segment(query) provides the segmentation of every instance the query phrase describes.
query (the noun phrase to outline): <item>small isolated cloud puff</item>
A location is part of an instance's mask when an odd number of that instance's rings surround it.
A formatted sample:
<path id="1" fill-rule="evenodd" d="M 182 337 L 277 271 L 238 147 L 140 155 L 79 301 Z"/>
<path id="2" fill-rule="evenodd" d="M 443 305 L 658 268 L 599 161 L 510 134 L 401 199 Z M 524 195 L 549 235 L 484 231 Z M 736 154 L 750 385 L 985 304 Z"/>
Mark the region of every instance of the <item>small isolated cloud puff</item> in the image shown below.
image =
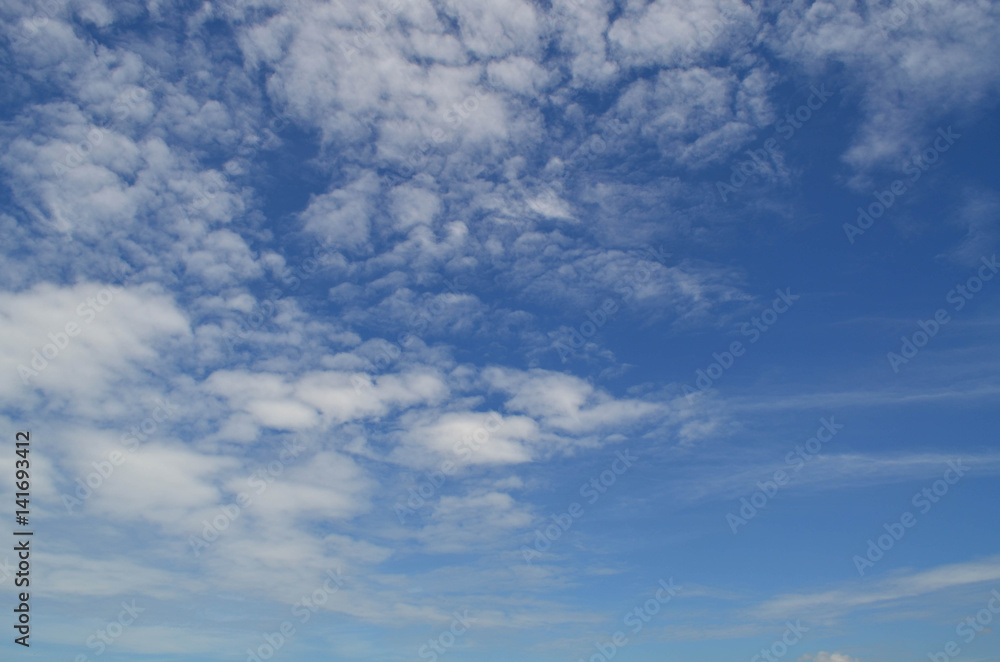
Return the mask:
<path id="1" fill-rule="evenodd" d="M 796 662 L 860 662 L 859 658 L 854 658 L 842 653 L 835 653 L 819 652 L 814 655 L 808 654 L 801 657 Z"/>

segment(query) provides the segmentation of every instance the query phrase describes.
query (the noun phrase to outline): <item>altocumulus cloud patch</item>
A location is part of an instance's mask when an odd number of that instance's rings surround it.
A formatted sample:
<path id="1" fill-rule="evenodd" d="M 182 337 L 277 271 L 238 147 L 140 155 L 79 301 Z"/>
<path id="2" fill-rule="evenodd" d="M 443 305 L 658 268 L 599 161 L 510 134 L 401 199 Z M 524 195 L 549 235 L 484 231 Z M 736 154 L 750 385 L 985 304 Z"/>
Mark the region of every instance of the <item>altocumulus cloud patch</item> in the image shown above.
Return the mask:
<path id="1" fill-rule="evenodd" d="M 4 657 L 87 660 L 151 656 L 161 660 L 374 659 L 784 660 L 838 662 L 985 657 L 1000 572 L 1000 541 L 982 504 L 996 502 L 998 355 L 996 135 L 998 7 L 974 1 L 902 0 L 864 7 L 847 1 L 667 0 L 620 4 L 588 0 L 465 2 L 404 1 L 123 5 L 43 2 L 4 5 L 0 148 L 0 422 L 0 498 L 12 542 L 0 555 L 0 594 L 9 618 Z"/>

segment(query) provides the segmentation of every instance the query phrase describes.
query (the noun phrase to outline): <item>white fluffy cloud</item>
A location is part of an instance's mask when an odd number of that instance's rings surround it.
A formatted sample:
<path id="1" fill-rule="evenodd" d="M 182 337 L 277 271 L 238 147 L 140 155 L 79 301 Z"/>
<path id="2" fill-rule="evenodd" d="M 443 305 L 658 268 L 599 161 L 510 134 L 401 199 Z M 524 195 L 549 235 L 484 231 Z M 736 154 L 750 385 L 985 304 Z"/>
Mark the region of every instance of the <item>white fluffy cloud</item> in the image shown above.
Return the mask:
<path id="1" fill-rule="evenodd" d="M 115 385 L 140 378 L 142 367 L 155 365 L 160 350 L 170 348 L 189 339 L 191 333 L 188 321 L 171 296 L 156 286 L 121 287 L 90 283 L 67 286 L 41 283 L 28 290 L 0 293 L 0 322 L 3 341 L 0 347 L 0 393 L 9 401 L 33 402 L 36 393 L 67 399 L 74 408 L 82 408 L 107 394 Z"/>
<path id="2" fill-rule="evenodd" d="M 844 157 L 847 164 L 863 170 L 875 165 L 893 164 L 925 144 L 937 123 L 949 114 L 970 112 L 998 89 L 1000 78 L 993 64 L 1000 56 L 1000 45 L 994 37 L 1000 23 L 1000 10 L 995 4 L 964 0 L 923 0 L 919 2 L 874 5 L 867 9 L 853 0 L 827 0 L 816 3 L 797 0 L 781 10 L 773 34 L 773 42 L 783 56 L 818 74 L 830 71 L 836 63 L 846 68 L 850 77 L 844 81 L 859 97 L 867 118 Z"/>
<path id="3" fill-rule="evenodd" d="M 799 658 L 796 662 L 860 662 L 860 659 L 852 657 L 846 654 L 838 653 L 820 652 L 813 655 L 805 655 Z"/>
<path id="4" fill-rule="evenodd" d="M 373 623 L 446 621 L 449 607 L 404 578 L 379 571 L 395 553 L 452 554 L 501 550 L 538 520 L 534 500 L 548 462 L 605 448 L 640 435 L 684 452 L 729 424 L 712 402 L 675 403 L 651 386 L 618 396 L 604 382 L 549 368 L 552 341 L 612 296 L 627 319 L 709 326 L 751 300 L 741 271 L 711 249 L 709 261 L 650 254 L 645 248 L 658 240 L 715 247 L 696 179 L 725 162 L 773 121 L 786 78 L 836 79 L 865 115 L 844 158 L 852 173 L 890 162 L 921 141 L 923 127 L 948 113 L 976 113 L 997 89 L 997 6 L 970 0 L 923 0 L 911 16 L 846 0 L 792 1 L 768 14 L 739 0 L 661 0 L 615 4 L 605 0 L 341 3 L 301 1 L 148 6 L 150 34 L 129 33 L 139 9 L 92 0 L 63 6 L 3 4 L 0 28 L 10 45 L 0 100 L 14 111 L 0 132 L 0 161 L 10 205 L 0 216 L 6 259 L 0 269 L 0 395 L 12 409 L 37 412 L 53 452 L 35 464 L 35 498 L 55 524 L 121 534 L 115 522 L 135 527 L 133 558 L 106 560 L 81 537 L 65 534 L 60 552 L 41 556 L 44 590 L 83 599 L 127 591 L 178 601 L 213 590 L 246 593 L 292 604 L 333 566 L 353 572 L 354 582 L 324 607 Z M 770 615 L 795 607 L 842 612 L 974 576 L 997 577 L 992 563 L 879 584 L 871 591 L 779 596 L 761 606 Z M 174 398 L 178 411 L 104 480 L 72 518 L 63 517 L 61 495 L 117 449 L 123 432 L 142 423 L 162 397 Z M 595 616 L 509 598 L 482 622 L 524 628 L 594 620 Z M 391 514 L 397 489 L 447 462 L 457 471 L 410 521 L 397 525 Z M 992 237 L 993 200 L 973 191 L 956 219 L 970 235 L 954 256 L 965 260 Z M 244 492 L 254 498 L 200 557 L 188 543 Z M 482 593 L 510 578 L 488 562 L 459 574 Z M 328 253 L 322 271 L 305 273 L 304 260 L 321 244 Z M 276 460 L 292 438 L 306 446 L 300 458 Z M 817 653 L 815 662 L 858 662 L 841 653 Z M 547 572 L 533 568 L 513 574 L 527 585 Z M 123 285 L 111 280 L 125 264 L 133 276 Z M 282 130 L 266 119 L 277 113 L 289 124 Z M 160 642 L 175 630 L 145 630 Z M 595 341 L 594 356 L 614 357 Z"/>

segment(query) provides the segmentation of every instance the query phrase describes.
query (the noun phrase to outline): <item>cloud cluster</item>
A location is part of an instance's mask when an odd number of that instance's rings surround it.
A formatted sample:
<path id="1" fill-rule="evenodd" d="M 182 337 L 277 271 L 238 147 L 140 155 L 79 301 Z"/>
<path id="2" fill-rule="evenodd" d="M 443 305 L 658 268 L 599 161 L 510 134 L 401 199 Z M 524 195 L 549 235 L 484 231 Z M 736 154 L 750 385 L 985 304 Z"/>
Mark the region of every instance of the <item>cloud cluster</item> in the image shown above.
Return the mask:
<path id="1" fill-rule="evenodd" d="M 784 114 L 786 90 L 830 79 L 861 112 L 841 161 L 852 185 L 908 154 L 924 127 L 946 115 L 974 118 L 996 98 L 998 5 L 970 0 L 920 0 L 912 12 L 842 0 L 796 0 L 773 7 L 733 0 L 556 0 L 338 2 L 106 3 L 95 1 L 65 4 L 7 2 L 0 9 L 6 67 L 0 75 L 0 171 L 4 175 L 0 309 L 0 412 L 11 427 L 29 411 L 44 429 L 48 453 L 34 466 L 38 511 L 59 541 L 43 560 L 43 595 L 82 601 L 134 593 L 179 604 L 206 591 L 293 603 L 335 566 L 351 578 L 324 608 L 371 623 L 439 623 L 450 611 L 441 594 L 454 576 L 468 595 L 490 598 L 480 626 L 527 627 L 595 622 L 595 614 L 527 596 L 539 585 L 564 587 L 599 567 L 508 569 L 510 542 L 538 525 L 551 470 L 640 439 L 652 456 L 683 459 L 739 428 L 733 416 L 751 410 L 808 409 L 826 394 L 771 399 L 676 398 L 660 375 L 629 390 L 613 379 L 628 369 L 595 337 L 580 355 L 607 370 L 593 376 L 564 369 L 553 349 L 611 297 L 622 329 L 662 323 L 670 334 L 720 326 L 754 302 L 757 285 L 728 255 L 747 227 L 741 215 L 713 210 L 706 200 L 716 175 Z M 996 575 L 993 560 L 890 580 L 866 590 L 782 595 L 763 602 L 754 619 L 800 609 L 836 615 Z M 843 455 L 826 458 L 818 486 L 886 483 L 922 472 L 939 456 Z M 995 237 L 995 198 L 971 187 L 953 220 L 968 236 L 945 256 L 964 261 Z M 391 510 L 399 490 L 446 463 L 455 473 L 413 519 L 397 524 Z M 62 501 L 138 428 L 142 440 L 70 517 Z M 737 478 L 707 472 L 677 503 L 705 501 L 735 493 Z M 240 505 L 205 553 L 193 556 L 188 541 Z M 426 570 L 405 578 L 387 566 L 399 557 L 429 559 Z M 148 431 L 141 426 L 165 397 L 179 412 Z M 140 625 L 135 630 L 163 642 L 184 624 Z M 87 532 L 92 529 L 123 550 L 110 560 Z M 222 625 L 190 646 L 219 651 Z M 277 459 L 293 440 L 305 449 L 294 461 Z M 817 653 L 816 662 L 856 662 L 842 653 Z M 453 572 L 457 554 L 486 559 Z M 854 404 L 870 393 L 831 395 Z M 495 595 L 505 581 L 523 593 Z M 885 400 L 932 396 L 892 392 Z"/>

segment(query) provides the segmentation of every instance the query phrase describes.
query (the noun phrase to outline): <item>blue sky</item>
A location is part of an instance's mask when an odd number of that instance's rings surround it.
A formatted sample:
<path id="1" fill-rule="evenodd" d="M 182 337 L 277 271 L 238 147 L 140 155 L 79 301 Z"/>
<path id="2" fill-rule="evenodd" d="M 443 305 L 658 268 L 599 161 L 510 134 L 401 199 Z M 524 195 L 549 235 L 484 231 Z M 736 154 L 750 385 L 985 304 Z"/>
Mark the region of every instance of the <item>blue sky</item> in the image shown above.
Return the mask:
<path id="1" fill-rule="evenodd" d="M 2 643 L 25 660 L 483 660 L 899 662 L 997 660 L 994 619 L 1000 615 L 1000 540 L 992 510 L 998 495 L 998 305 L 1000 10 L 995 3 L 961 0 L 769 2 L 728 0 L 601 1 L 140 3 L 2 2 L 0 386 L 4 430 L 32 430 L 33 634 L 31 649 Z M 13 451 L 0 456 L 0 497 L 13 503 Z M 8 552 L 0 552 L 0 594 L 12 605 L 15 591 Z"/>

